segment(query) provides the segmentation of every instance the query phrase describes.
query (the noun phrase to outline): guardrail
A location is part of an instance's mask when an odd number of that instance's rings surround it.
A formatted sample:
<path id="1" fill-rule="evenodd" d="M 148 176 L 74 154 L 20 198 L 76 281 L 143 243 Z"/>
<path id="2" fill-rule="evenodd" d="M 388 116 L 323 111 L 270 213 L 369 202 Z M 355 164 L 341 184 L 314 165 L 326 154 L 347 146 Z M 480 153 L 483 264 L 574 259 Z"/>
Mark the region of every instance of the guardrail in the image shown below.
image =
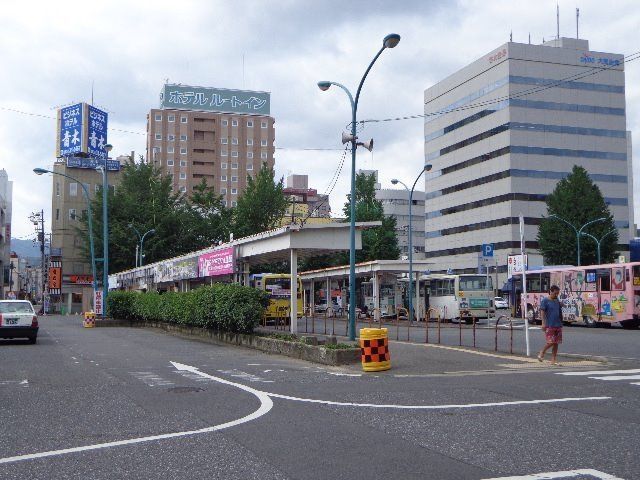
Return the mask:
<path id="1" fill-rule="evenodd" d="M 494 351 L 498 351 L 498 327 L 501 319 L 506 319 L 509 321 L 510 339 L 510 353 L 513 354 L 513 320 L 505 315 L 501 315 L 496 319 L 495 330 L 495 346 Z"/>

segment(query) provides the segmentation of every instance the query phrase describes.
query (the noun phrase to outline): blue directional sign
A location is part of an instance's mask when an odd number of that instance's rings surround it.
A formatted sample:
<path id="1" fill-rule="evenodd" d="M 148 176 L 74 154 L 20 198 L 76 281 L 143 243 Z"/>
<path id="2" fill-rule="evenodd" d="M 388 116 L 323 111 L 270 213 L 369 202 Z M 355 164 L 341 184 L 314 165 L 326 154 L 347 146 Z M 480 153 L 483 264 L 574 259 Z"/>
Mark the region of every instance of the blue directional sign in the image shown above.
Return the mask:
<path id="1" fill-rule="evenodd" d="M 58 143 L 59 147 L 58 152 L 58 156 L 67 156 L 82 152 L 82 133 L 83 127 L 82 123 L 83 117 L 83 104 L 78 104 L 60 109 L 60 118 Z"/>
<path id="2" fill-rule="evenodd" d="M 494 244 L 483 244 L 482 247 L 482 256 L 486 258 L 490 258 L 494 256 Z"/>
<path id="3" fill-rule="evenodd" d="M 97 158 L 106 158 L 107 153 L 104 149 L 107 143 L 107 121 L 108 117 L 107 113 L 100 110 L 88 104 L 88 152 L 90 156 Z"/>

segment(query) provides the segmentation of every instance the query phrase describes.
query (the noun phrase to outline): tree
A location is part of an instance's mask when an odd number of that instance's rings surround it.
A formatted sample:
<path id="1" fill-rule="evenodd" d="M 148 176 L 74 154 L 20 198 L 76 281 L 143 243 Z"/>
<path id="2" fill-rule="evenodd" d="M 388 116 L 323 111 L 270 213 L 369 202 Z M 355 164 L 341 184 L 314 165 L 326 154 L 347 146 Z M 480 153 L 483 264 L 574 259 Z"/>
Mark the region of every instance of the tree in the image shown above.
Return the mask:
<path id="1" fill-rule="evenodd" d="M 382 202 L 375 197 L 375 176 L 361 173 L 356 175 L 356 191 L 355 220 L 358 222 L 381 221 L 382 225 L 378 227 L 367 229 L 362 232 L 362 250 L 356 252 L 356 262 L 387 259 L 397 259 L 400 253 L 395 232 L 396 228 L 396 219 L 392 217 L 385 217 L 383 209 Z M 351 218 L 350 203 L 350 194 L 347 194 L 347 201 L 344 206 L 343 210 L 348 222 Z"/>
<path id="2" fill-rule="evenodd" d="M 255 177 L 247 176 L 247 188 L 238 199 L 236 208 L 233 213 L 233 233 L 238 238 L 266 231 L 277 227 L 285 213 L 289 202 L 283 194 L 283 176 L 278 182 L 274 182 L 275 171 L 264 163 Z"/>
<path id="3" fill-rule="evenodd" d="M 549 216 L 556 215 L 567 221 L 578 230 L 586 223 L 599 218 L 605 218 L 604 221 L 594 223 L 582 230 L 598 239 L 613 230 L 601 243 L 601 259 L 603 263 L 612 262 L 617 256 L 618 233 L 615 229 L 614 219 L 604 199 L 598 186 L 593 183 L 584 167 L 574 165 L 571 173 L 565 178 L 559 181 L 554 190 L 546 199 L 547 209 L 547 218 L 543 218 L 540 224 L 537 238 L 540 250 L 544 258 L 545 264 L 552 265 L 570 264 L 575 265 L 577 261 L 577 242 L 575 230 L 564 222 Z M 582 265 L 597 264 L 597 248 L 595 240 L 583 235 L 580 240 L 581 252 L 580 256 Z"/>

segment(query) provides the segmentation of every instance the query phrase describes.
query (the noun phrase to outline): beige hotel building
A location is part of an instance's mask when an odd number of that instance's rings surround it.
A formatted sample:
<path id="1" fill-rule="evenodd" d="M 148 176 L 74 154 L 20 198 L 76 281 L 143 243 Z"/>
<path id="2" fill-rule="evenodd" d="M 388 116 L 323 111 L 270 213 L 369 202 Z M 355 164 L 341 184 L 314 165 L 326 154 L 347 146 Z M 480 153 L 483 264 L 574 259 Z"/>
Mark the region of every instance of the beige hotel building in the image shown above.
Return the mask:
<path id="1" fill-rule="evenodd" d="M 147 119 L 147 161 L 152 162 L 164 173 L 173 177 L 173 189 L 189 195 L 203 179 L 219 194 L 223 195 L 226 206 L 234 207 L 240 194 L 245 190 L 248 176 L 254 176 L 264 163 L 270 167 L 274 167 L 274 119 L 270 115 L 270 93 L 165 84 L 161 96 L 160 109 L 151 109 Z"/>

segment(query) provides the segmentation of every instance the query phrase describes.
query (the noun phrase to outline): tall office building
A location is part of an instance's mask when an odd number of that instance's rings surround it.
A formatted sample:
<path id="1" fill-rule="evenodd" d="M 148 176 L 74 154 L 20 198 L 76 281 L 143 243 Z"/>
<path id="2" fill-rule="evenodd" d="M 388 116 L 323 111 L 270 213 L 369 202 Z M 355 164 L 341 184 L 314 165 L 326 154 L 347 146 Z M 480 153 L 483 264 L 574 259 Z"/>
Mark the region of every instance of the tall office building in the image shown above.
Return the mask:
<path id="1" fill-rule="evenodd" d="M 589 51 L 588 40 L 561 38 L 539 45 L 506 43 L 425 91 L 425 159 L 435 167 L 426 176 L 425 236 L 426 258 L 434 260 L 438 270 L 476 271 L 482 243 L 494 243 L 500 272 L 506 271 L 507 254 L 520 253 L 519 214 L 524 214 L 524 230 L 530 265 L 542 265 L 536 238 L 540 219 L 546 212 L 545 198 L 576 164 L 584 167 L 599 187 L 614 216 L 621 252 L 627 253 L 633 219 L 631 147 L 626 128 L 624 60 L 622 55 Z"/>
<path id="2" fill-rule="evenodd" d="M 296 209 L 300 210 L 300 214 L 302 219 L 307 217 L 312 218 L 329 218 L 331 214 L 331 210 L 329 202 L 329 195 L 323 194 L 319 194 L 316 189 L 309 188 L 308 183 L 308 175 L 294 174 L 287 176 L 285 186 L 282 193 L 292 201 L 292 208 L 290 213 L 296 214 Z M 306 213 L 299 209 L 304 204 Z"/>
<path id="3" fill-rule="evenodd" d="M 208 186 L 213 186 L 216 193 L 223 195 L 226 206 L 235 207 L 239 195 L 245 190 L 248 176 L 254 176 L 263 164 L 274 167 L 274 119 L 269 115 L 270 95 L 265 92 L 244 91 L 165 84 L 161 96 L 160 109 L 151 109 L 147 119 L 147 161 L 152 162 L 160 168 L 163 173 L 173 177 L 173 189 L 191 195 L 193 188 L 205 180 Z"/>
<path id="4" fill-rule="evenodd" d="M 11 274 L 10 266 L 11 242 L 11 228 L 12 206 L 12 190 L 13 182 L 9 180 L 6 170 L 0 168 L 0 299 L 4 298 L 5 291 L 8 291 L 9 277 Z"/>

